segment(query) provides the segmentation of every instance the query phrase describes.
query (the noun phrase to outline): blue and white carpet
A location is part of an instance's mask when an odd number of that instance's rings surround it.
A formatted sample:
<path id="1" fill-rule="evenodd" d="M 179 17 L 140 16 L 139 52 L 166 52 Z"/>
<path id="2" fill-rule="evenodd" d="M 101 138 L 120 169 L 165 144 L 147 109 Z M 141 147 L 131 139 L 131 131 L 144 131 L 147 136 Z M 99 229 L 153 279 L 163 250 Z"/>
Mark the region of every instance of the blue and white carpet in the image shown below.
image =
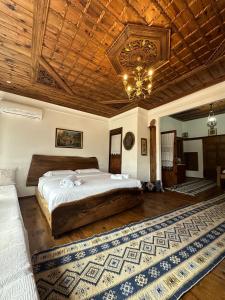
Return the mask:
<path id="1" fill-rule="evenodd" d="M 225 256 L 225 195 L 223 194 L 213 199 L 182 208 L 161 216 L 136 223 L 84 240 L 75 242 L 37 253 L 32 258 L 36 281 L 41 300 L 84 299 L 120 300 L 129 298 L 142 300 L 165 299 L 178 299 L 219 263 Z"/>
<path id="2" fill-rule="evenodd" d="M 173 191 L 184 194 L 192 196 L 195 196 L 202 192 L 203 192 L 212 188 L 216 187 L 216 183 L 214 181 L 206 179 L 202 179 L 198 178 L 200 179 L 190 179 L 186 182 L 181 184 L 176 185 L 172 187 L 166 188 L 168 190 Z"/>

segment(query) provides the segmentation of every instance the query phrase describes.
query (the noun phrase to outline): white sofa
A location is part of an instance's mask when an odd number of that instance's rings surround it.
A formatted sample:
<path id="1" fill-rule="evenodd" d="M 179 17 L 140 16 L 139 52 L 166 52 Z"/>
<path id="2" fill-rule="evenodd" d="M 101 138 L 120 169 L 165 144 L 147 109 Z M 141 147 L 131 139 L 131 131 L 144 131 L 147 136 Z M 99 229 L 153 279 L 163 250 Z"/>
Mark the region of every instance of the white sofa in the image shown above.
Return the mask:
<path id="1" fill-rule="evenodd" d="M 30 258 L 27 234 L 26 230 L 24 226 L 19 206 L 16 189 L 14 185 L 7 186 L 0 186 L 0 300 L 38 300 L 39 298 L 32 270 Z"/>

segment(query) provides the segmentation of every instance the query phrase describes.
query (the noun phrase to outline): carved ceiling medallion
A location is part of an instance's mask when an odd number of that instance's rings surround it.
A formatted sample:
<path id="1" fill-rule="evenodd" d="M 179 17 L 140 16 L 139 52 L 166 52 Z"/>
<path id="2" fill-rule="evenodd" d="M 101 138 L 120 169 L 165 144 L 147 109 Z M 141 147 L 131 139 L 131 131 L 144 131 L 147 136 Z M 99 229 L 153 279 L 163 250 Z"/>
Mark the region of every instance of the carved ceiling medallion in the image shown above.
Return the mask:
<path id="1" fill-rule="evenodd" d="M 161 28 L 157 27 L 141 25 L 132 24 L 128 24 L 124 29 L 120 35 L 110 48 L 107 53 L 110 61 L 115 70 L 118 75 L 125 73 L 131 73 L 137 66 L 141 66 L 145 68 L 153 67 L 155 68 L 169 59 L 170 53 L 170 29 Z"/>
<path id="2" fill-rule="evenodd" d="M 127 69 L 134 68 L 140 65 L 145 66 L 145 67 L 153 64 L 157 59 L 157 47 L 156 43 L 150 40 L 146 39 L 141 39 L 143 40 L 134 40 L 125 46 L 122 50 L 119 56 L 119 61 L 122 67 L 126 68 Z"/>
<path id="3" fill-rule="evenodd" d="M 41 66 L 39 65 L 37 77 L 37 82 L 41 84 L 43 84 L 54 88 L 61 89 L 61 88 L 51 75 Z"/>

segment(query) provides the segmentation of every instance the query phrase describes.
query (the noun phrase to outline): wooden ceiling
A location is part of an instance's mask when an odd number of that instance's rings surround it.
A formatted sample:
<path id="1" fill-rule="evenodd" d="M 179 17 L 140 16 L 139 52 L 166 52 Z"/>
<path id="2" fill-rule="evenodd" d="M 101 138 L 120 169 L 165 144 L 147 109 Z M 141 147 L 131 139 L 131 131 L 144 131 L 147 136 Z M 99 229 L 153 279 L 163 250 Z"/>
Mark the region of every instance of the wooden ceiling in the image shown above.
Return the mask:
<path id="1" fill-rule="evenodd" d="M 11 92 L 48 102 L 108 117 L 112 116 L 137 106 L 150 109 L 169 102 L 203 88 L 225 80 L 225 0 L 100 0 L 0 0 L 0 90 Z M 171 55 L 169 60 L 155 71 L 153 81 L 153 91 L 149 98 L 138 102 L 129 103 L 120 77 L 118 77 L 107 57 L 107 51 L 128 23 L 158 26 L 171 29 Z"/>
<path id="2" fill-rule="evenodd" d="M 172 115 L 170 116 L 180 121 L 187 121 L 202 118 L 207 117 L 209 114 L 210 106 L 208 103 L 207 105 L 203 105 L 199 107 L 182 112 Z M 225 113 L 225 99 L 223 100 L 217 101 L 213 103 L 213 108 L 215 115 Z"/>

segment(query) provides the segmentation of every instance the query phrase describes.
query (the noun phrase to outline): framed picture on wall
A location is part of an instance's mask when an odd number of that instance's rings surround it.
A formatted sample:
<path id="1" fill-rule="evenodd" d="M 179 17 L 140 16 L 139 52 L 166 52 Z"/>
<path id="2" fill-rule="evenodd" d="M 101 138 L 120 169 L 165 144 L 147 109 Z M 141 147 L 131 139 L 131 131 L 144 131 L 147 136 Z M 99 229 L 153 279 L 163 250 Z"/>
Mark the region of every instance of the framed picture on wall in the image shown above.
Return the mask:
<path id="1" fill-rule="evenodd" d="M 56 128 L 55 145 L 55 147 L 66 148 L 71 148 L 82 149 L 83 147 L 83 132 L 79 131 L 70 130 L 58 128 Z"/>
<path id="2" fill-rule="evenodd" d="M 141 138 L 141 155 L 146 156 L 147 154 L 147 139 L 145 138 Z"/>

